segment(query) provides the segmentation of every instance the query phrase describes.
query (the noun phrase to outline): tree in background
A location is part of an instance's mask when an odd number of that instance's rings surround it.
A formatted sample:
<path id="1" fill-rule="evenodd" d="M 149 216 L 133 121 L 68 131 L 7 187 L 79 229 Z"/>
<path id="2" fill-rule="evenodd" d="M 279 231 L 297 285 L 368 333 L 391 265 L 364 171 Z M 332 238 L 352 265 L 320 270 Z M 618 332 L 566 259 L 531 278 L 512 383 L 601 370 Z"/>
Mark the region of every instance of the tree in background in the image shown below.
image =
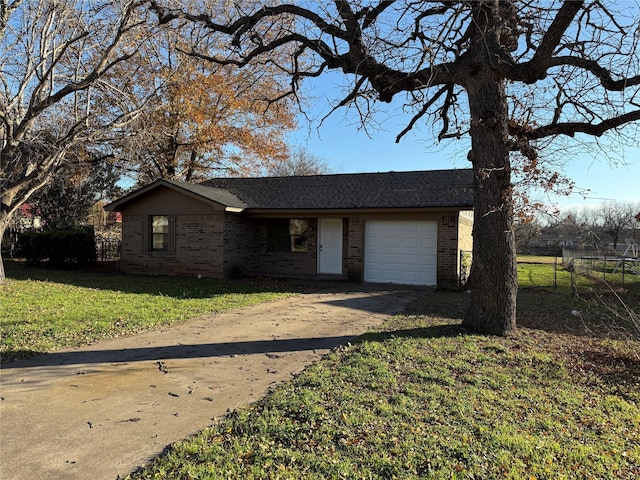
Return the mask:
<path id="1" fill-rule="evenodd" d="M 613 250 L 617 249 L 619 242 L 623 241 L 625 233 L 635 230 L 636 225 L 635 216 L 640 210 L 640 204 L 613 202 L 606 202 L 598 209 L 602 231 L 613 241 Z"/>
<path id="2" fill-rule="evenodd" d="M 287 159 L 275 163 L 267 169 L 266 175 L 271 176 L 304 176 L 326 174 L 333 173 L 327 162 L 321 157 L 310 152 L 303 148 L 297 148 L 292 151 Z"/>
<path id="3" fill-rule="evenodd" d="M 134 100 L 131 79 L 111 76 L 111 72 L 135 57 L 142 41 L 155 30 L 145 19 L 146 12 L 137 1 L 125 3 L 98 0 L 76 1 L 15 0 L 0 3 L 0 141 L 0 242 L 14 215 L 35 193 L 53 180 L 54 174 L 72 157 L 71 153 L 80 146 L 84 149 L 96 148 L 92 160 L 101 155 L 101 144 L 122 133 L 122 128 L 137 115 L 139 102 Z M 0 255 L 0 282 L 6 278 Z"/>
<path id="4" fill-rule="evenodd" d="M 40 217 L 44 229 L 52 229 L 59 230 L 68 229 L 86 223 L 87 219 L 92 212 L 92 207 L 98 200 L 106 198 L 115 198 L 122 193 L 122 189 L 116 185 L 120 177 L 114 166 L 106 161 L 92 163 L 86 160 L 74 164 L 69 162 L 56 172 L 50 182 L 33 195 L 29 202 L 29 209 L 31 214 Z"/>
<path id="5" fill-rule="evenodd" d="M 624 133 L 622 126 L 640 120 L 638 102 L 640 71 L 637 29 L 640 22 L 638 6 L 604 1 L 537 2 L 488 0 L 475 2 L 402 0 L 374 2 L 335 0 L 327 2 L 285 3 L 229 6 L 227 21 L 220 21 L 208 11 L 186 2 L 151 1 L 161 25 L 189 20 L 228 40 L 227 52 L 200 50 L 195 54 L 216 64 L 245 66 L 257 61 L 267 65 L 275 52 L 284 47 L 294 53 L 287 64 L 274 59 L 273 64 L 291 76 L 293 91 L 304 78 L 320 76 L 329 70 L 338 70 L 353 78 L 352 88 L 336 106 L 355 106 L 365 120 L 376 102 L 390 103 L 395 101 L 415 115 L 398 137 L 425 121 L 438 125 L 438 139 L 471 137 L 471 149 L 468 154 L 474 173 L 474 256 L 470 280 L 472 289 L 471 304 L 464 324 L 477 331 L 505 335 L 515 331 L 517 283 L 515 252 L 512 160 L 524 159 L 527 163 L 520 169 L 534 176 L 544 160 L 537 152 L 560 137 L 582 141 L 585 135 L 599 137 L 607 132 Z M 626 132 L 636 145 L 639 137 L 627 128 Z M 553 175 L 546 180 L 553 185 Z"/>
<path id="6" fill-rule="evenodd" d="M 539 234 L 545 234 L 547 239 L 557 246 L 563 237 L 578 237 L 580 241 L 580 248 L 591 248 L 606 252 L 612 247 L 615 251 L 623 242 L 638 243 L 640 230 L 635 218 L 640 209 L 640 203 L 607 201 L 599 205 L 580 208 L 572 207 L 560 215 L 538 218 L 530 225 L 539 225 Z M 526 231 L 522 231 L 522 246 L 530 246 L 536 243 L 535 237 L 525 238 Z"/>
<path id="7" fill-rule="evenodd" d="M 209 48 L 216 48 L 194 25 L 183 25 L 181 29 L 166 29 L 143 48 L 144 53 L 131 66 L 138 80 L 137 88 L 144 98 L 149 98 L 135 122 L 128 127 L 129 134 L 115 149 L 124 170 L 142 184 L 161 178 L 189 181 L 203 180 L 216 175 L 248 175 L 269 168 L 288 155 L 285 134 L 295 127 L 295 103 L 293 97 L 286 96 L 287 86 L 279 72 L 270 65 L 255 65 L 251 68 L 242 69 L 229 65 L 216 65 L 186 54 L 196 44 L 202 45 L 209 41 Z M 151 90 L 158 84 L 163 85 L 153 95 Z"/>
<path id="8" fill-rule="evenodd" d="M 90 164 L 109 160 L 142 182 L 160 177 L 193 180 L 209 176 L 215 169 L 224 169 L 225 173 L 246 174 L 287 156 L 283 134 L 294 126 L 294 97 L 289 97 L 272 65 L 240 70 L 232 66 L 215 66 L 183 53 L 192 50 L 192 44 L 208 42 L 193 25 L 180 29 L 179 35 L 148 20 L 148 5 L 145 1 L 115 2 L 102 0 L 76 1 L 15 0 L 11 2 L 0 1 L 0 240 L 20 207 L 63 172 L 73 175 L 88 170 L 77 163 L 83 159 L 73 153 L 84 149 Z M 65 191 L 59 178 L 46 196 Z M 0 282 L 6 277 L 0 255 Z"/>

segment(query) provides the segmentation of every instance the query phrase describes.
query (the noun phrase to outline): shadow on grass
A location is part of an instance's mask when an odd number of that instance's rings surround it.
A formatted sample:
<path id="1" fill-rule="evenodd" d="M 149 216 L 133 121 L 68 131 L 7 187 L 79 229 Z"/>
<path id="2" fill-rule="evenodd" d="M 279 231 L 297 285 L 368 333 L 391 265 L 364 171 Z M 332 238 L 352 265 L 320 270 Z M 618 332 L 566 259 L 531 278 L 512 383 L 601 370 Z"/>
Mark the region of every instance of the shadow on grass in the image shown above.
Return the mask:
<path id="1" fill-rule="evenodd" d="M 538 330 L 554 334 L 566 334 L 599 338 L 627 339 L 637 337 L 640 333 L 634 329 L 634 325 L 623 318 L 617 318 L 600 308 L 592 300 L 554 292 L 525 290 L 518 293 L 517 306 L 517 327 Z M 470 297 L 467 293 L 446 291 L 431 291 L 406 308 L 402 315 L 392 319 L 384 326 L 387 331 L 401 331 L 424 325 L 424 320 L 428 319 L 428 324 L 452 324 L 460 333 L 469 332 L 460 326 L 469 306 Z M 640 305 L 639 296 L 631 295 L 628 299 L 630 305 L 636 308 Z"/>
<path id="2" fill-rule="evenodd" d="M 411 338 L 422 339 L 445 338 L 453 338 L 471 333 L 459 323 L 457 324 L 448 324 L 419 327 L 377 332 L 369 332 L 359 337 L 357 342 L 379 342 L 391 339 L 402 338 L 407 339 Z"/>
<path id="3" fill-rule="evenodd" d="M 627 399 L 636 401 L 640 399 L 640 357 L 637 356 L 625 355 L 620 352 L 611 352 L 611 351 L 593 349 L 581 351 L 579 355 L 580 368 L 584 371 L 588 371 L 592 374 L 597 376 L 600 380 L 606 382 L 609 387 L 624 395 Z"/>
<path id="4" fill-rule="evenodd" d="M 0 364 L 2 365 L 2 369 L 6 368 L 8 364 L 7 362 L 12 362 L 14 361 L 27 359 L 32 357 L 46 354 L 47 352 L 43 350 L 31 349 L 8 349 L 0 353 Z"/>
<path id="5" fill-rule="evenodd" d="M 624 298 L 629 304 L 623 309 L 619 299 L 613 296 L 604 296 L 595 294 L 578 297 L 554 293 L 530 292 L 521 292 L 518 296 L 518 326 L 554 333 L 587 336 L 597 338 L 622 339 L 640 339 L 640 332 L 633 323 L 630 313 L 635 311 L 636 316 L 640 304 L 638 295 L 630 294 Z"/>
<path id="6" fill-rule="evenodd" d="M 145 294 L 186 299 L 208 298 L 212 296 L 224 294 L 242 294 L 262 292 L 299 292 L 304 291 L 310 287 L 300 282 L 295 282 L 284 279 L 263 278 L 229 279 L 200 278 L 183 276 L 170 276 L 130 275 L 98 268 L 71 270 L 65 270 L 32 266 L 16 261 L 5 261 L 5 270 L 7 279 L 42 281 L 71 285 L 78 287 L 138 294 Z"/>

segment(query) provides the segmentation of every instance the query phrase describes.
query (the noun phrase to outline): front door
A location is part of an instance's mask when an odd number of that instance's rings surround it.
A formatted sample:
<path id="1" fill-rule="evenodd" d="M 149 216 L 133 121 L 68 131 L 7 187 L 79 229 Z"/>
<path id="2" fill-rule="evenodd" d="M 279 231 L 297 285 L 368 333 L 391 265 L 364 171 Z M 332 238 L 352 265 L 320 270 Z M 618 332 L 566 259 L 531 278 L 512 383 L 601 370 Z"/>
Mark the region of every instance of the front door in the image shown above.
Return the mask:
<path id="1" fill-rule="evenodd" d="M 320 218 L 318 229 L 319 236 L 318 243 L 318 273 L 323 274 L 342 274 L 342 252 L 343 230 L 343 224 L 342 219 L 328 218 Z"/>

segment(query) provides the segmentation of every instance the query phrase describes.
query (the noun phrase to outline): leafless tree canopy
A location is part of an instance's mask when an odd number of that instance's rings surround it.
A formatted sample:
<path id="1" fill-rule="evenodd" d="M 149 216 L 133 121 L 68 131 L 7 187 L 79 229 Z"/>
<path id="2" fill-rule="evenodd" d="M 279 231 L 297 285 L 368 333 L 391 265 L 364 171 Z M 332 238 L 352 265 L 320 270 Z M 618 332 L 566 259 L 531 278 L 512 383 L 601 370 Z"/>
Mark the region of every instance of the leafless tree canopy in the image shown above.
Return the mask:
<path id="1" fill-rule="evenodd" d="M 414 107 L 415 116 L 405 132 L 417 121 L 428 115 L 441 123 L 440 137 L 459 136 L 468 132 L 467 107 L 463 92 L 474 79 L 480 60 L 471 49 L 478 39 L 491 54 L 485 58 L 496 76 L 507 81 L 511 103 L 509 131 L 517 148 L 523 140 L 534 140 L 556 135 L 600 134 L 640 118 L 638 41 L 639 7 L 631 2 L 516 2 L 442 2 L 406 0 L 373 2 L 336 0 L 332 2 L 298 2 L 294 4 L 250 5 L 229 13 L 229 23 L 217 24 L 207 12 L 165 8 L 162 2 L 152 2 L 163 23 L 179 17 L 202 23 L 213 31 L 231 36 L 232 49 L 224 53 L 193 50 L 194 54 L 221 63 L 245 65 L 255 60 L 269 62 L 272 50 L 287 46 L 293 52 L 289 63 L 277 66 L 291 74 L 294 89 L 306 77 L 316 77 L 330 69 L 339 69 L 355 78 L 352 91 L 343 99 L 343 104 L 368 103 L 374 100 L 389 102 L 399 94 L 406 95 L 407 104 Z M 488 21 L 498 34 L 488 35 L 482 28 Z"/>
<path id="2" fill-rule="evenodd" d="M 146 11 L 139 2 L 13 0 L 9 2 L 0 0 L 0 137 L 0 236 L 4 233 L 13 214 L 36 191 L 46 184 L 64 161 L 71 161 L 72 152 L 79 146 L 85 147 L 118 133 L 139 112 L 130 77 L 116 83 L 111 74 L 135 55 L 143 36 L 142 31 L 149 32 Z M 0 261 L 0 282 L 5 277 Z"/>
<path id="3" fill-rule="evenodd" d="M 327 174 L 333 173 L 327 162 L 320 156 L 314 154 L 302 148 L 296 148 L 290 154 L 288 158 L 280 162 L 275 163 L 271 168 L 267 169 L 266 175 L 271 176 L 305 176 Z"/>

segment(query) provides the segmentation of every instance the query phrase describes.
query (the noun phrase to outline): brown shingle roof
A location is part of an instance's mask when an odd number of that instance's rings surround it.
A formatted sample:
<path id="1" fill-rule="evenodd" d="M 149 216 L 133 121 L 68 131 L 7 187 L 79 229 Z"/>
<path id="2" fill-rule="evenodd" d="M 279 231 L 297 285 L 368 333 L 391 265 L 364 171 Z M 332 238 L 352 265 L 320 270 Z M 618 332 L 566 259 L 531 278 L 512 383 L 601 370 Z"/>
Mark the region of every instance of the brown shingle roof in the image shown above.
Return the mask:
<path id="1" fill-rule="evenodd" d="M 229 191 L 250 209 L 346 209 L 379 208 L 473 207 L 472 169 L 450 170 L 347 174 L 304 176 L 244 178 L 217 178 L 206 181 L 199 185 Z"/>

